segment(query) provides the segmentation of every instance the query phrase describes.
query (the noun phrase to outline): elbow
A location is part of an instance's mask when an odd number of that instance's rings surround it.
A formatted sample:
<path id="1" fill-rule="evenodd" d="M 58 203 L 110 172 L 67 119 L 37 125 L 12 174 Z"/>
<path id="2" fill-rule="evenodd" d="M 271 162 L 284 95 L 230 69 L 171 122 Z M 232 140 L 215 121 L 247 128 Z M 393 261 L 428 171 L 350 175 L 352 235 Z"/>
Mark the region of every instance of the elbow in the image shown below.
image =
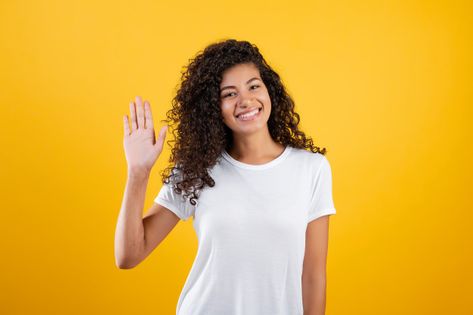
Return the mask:
<path id="1" fill-rule="evenodd" d="M 139 264 L 140 260 L 135 258 L 137 257 L 133 255 L 127 255 L 122 251 L 117 251 L 116 249 L 115 254 L 115 264 L 118 269 L 131 269 L 135 267 Z"/>
<path id="2" fill-rule="evenodd" d="M 114 248 L 115 264 L 118 269 L 131 269 L 137 266 L 141 262 L 142 258 L 142 251 L 136 246 L 131 246 L 117 241 Z"/>
<path id="3" fill-rule="evenodd" d="M 131 269 L 137 266 L 139 264 L 134 261 L 130 260 L 131 259 L 116 258 L 115 260 L 115 264 L 118 269 Z"/>
<path id="4" fill-rule="evenodd" d="M 131 269 L 135 267 L 135 265 L 123 263 L 117 263 L 116 265 L 118 269 L 126 270 L 127 269 Z"/>

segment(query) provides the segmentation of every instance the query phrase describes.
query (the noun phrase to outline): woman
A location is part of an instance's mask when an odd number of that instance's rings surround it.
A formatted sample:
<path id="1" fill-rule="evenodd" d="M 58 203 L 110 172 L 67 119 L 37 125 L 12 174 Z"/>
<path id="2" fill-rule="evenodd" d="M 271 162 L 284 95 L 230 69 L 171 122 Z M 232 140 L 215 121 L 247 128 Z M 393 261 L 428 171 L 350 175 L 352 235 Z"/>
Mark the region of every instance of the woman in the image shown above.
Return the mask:
<path id="1" fill-rule="evenodd" d="M 115 247 L 118 268 L 133 268 L 151 253 L 181 219 L 185 221 L 192 216 L 199 243 L 196 257 L 177 303 L 176 313 L 182 315 L 325 314 L 326 264 L 329 216 L 336 213 L 332 198 L 332 181 L 330 164 L 325 156 L 326 149 L 321 150 L 298 128 L 299 116 L 294 110 L 294 102 L 287 93 L 277 73 L 268 65 L 256 46 L 248 42 L 231 39 L 210 45 L 193 59 L 182 74 L 181 86 L 173 100 L 173 108 L 167 112 L 167 123 L 175 124 L 175 143 L 171 151 L 170 164 L 162 174 L 163 185 L 152 206 L 142 219 L 142 213 L 147 183 L 151 169 L 162 150 L 167 128 L 163 126 L 155 142 L 150 104 L 137 96 L 135 104 L 130 104 L 131 128 L 124 116 L 124 144 L 128 167 L 128 179 L 117 225 Z"/>

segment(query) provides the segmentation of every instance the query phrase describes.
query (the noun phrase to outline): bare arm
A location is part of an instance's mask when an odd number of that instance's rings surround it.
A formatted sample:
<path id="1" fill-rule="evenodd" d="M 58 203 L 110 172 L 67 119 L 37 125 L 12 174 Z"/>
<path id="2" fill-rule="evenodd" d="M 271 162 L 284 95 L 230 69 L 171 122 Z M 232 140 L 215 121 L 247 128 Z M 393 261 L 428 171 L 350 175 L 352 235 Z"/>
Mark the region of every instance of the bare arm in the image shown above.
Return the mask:
<path id="1" fill-rule="evenodd" d="M 122 204 L 117 222 L 115 234 L 115 255 L 116 265 L 120 268 L 130 268 L 135 265 L 134 261 L 140 254 L 143 250 L 144 246 L 144 228 L 142 218 L 142 212 L 144 205 L 144 201 L 149 175 L 144 173 L 142 174 L 130 172 L 129 171 Z"/>
<path id="2" fill-rule="evenodd" d="M 324 315 L 326 303 L 326 261 L 328 249 L 328 240 L 329 216 L 327 215 L 309 222 L 306 233 L 306 247 L 303 265 L 302 286 L 303 299 L 304 315 Z"/>
<path id="3" fill-rule="evenodd" d="M 142 212 L 145 196 L 147 182 L 149 176 L 137 173 L 133 173 L 128 176 L 122 207 L 118 218 L 115 239 L 115 256 L 117 268 L 126 269 L 133 268 L 146 258 L 164 239 L 180 220 L 179 217 L 167 208 L 156 203 L 149 209 L 144 218 L 142 218 Z"/>
<path id="4" fill-rule="evenodd" d="M 167 127 L 161 128 L 159 138 L 155 141 L 151 111 L 149 103 L 145 102 L 144 109 L 140 97 L 136 97 L 136 108 L 134 103 L 130 103 L 131 131 L 126 116 L 124 116 L 124 145 L 128 166 L 127 181 L 121 207 L 116 226 L 114 247 L 116 265 L 120 268 L 132 268 L 142 260 L 150 253 L 178 222 L 177 216 L 167 209 L 156 204 L 148 211 L 147 218 L 143 219 L 142 215 L 147 185 L 152 167 L 161 153 L 166 133 Z M 153 230 L 160 227 L 164 230 Z"/>

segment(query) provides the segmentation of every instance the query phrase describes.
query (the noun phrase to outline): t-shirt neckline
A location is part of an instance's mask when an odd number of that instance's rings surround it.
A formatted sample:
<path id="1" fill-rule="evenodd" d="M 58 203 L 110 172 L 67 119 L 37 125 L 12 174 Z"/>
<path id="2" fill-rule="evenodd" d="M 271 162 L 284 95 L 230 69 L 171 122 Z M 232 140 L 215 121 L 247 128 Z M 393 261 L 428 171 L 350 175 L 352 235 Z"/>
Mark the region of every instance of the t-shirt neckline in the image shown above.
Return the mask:
<path id="1" fill-rule="evenodd" d="M 274 159 L 270 161 L 263 164 L 250 164 L 239 161 L 235 159 L 224 149 L 222 152 L 223 157 L 229 162 L 235 166 L 245 169 L 252 170 L 262 170 L 270 168 L 275 166 L 282 162 L 288 155 L 292 148 L 288 145 L 287 144 L 283 152 L 278 156 Z"/>

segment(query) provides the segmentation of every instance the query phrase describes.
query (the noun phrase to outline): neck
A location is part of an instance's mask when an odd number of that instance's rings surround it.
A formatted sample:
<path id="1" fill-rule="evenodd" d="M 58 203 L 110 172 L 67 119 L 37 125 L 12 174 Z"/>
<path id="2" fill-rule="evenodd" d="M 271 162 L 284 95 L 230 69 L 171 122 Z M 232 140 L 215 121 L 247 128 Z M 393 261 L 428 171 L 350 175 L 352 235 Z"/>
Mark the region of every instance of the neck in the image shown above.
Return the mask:
<path id="1" fill-rule="evenodd" d="M 239 135 L 233 136 L 233 142 L 232 146 L 229 150 L 228 153 L 235 159 L 242 162 L 254 164 L 262 164 L 272 160 L 281 154 L 284 150 L 285 146 L 273 140 L 266 128 L 266 132 L 252 134 L 243 136 Z"/>

